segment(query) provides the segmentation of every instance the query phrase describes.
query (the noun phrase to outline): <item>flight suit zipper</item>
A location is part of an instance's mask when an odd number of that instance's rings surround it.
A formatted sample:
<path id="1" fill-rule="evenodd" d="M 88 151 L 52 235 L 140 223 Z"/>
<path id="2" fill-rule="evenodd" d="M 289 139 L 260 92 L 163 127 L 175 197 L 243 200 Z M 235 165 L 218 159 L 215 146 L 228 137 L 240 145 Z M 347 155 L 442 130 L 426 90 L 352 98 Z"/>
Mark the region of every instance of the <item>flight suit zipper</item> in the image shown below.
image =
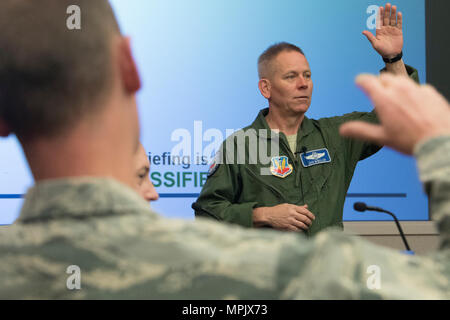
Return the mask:
<path id="1" fill-rule="evenodd" d="M 300 166 L 300 164 L 298 160 L 297 159 L 296 154 L 292 153 L 289 146 L 289 148 L 287 148 L 290 160 L 293 165 L 294 170 L 295 174 L 295 187 L 297 187 L 297 189 L 300 185 L 300 172 L 298 169 Z M 286 146 L 287 145 L 283 146 L 286 147 Z M 283 143 L 285 144 L 284 141 Z"/>

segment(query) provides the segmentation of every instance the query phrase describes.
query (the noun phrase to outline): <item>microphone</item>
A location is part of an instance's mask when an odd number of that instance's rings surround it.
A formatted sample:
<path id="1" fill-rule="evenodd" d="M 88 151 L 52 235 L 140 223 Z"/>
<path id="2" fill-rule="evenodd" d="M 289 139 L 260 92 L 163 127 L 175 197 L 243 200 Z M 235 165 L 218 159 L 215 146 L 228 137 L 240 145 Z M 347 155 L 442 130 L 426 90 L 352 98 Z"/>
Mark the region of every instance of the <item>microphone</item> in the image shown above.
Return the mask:
<path id="1" fill-rule="evenodd" d="M 363 212 L 367 210 L 368 211 L 374 211 L 387 213 L 393 215 L 393 214 L 382 209 L 378 207 L 368 206 L 365 203 L 361 202 L 358 202 L 354 203 L 354 208 L 356 211 Z M 394 217 L 394 219 L 396 219 L 395 216 Z"/>
<path id="2" fill-rule="evenodd" d="M 354 204 L 354 208 L 356 211 L 363 212 L 367 210 L 368 211 L 374 211 L 386 213 L 392 216 L 396 224 L 403 241 L 407 251 L 411 251 L 407 241 L 400 224 L 396 216 L 392 213 L 388 211 L 378 207 L 368 206 L 365 203 L 361 202 L 357 202 L 355 203 Z"/>

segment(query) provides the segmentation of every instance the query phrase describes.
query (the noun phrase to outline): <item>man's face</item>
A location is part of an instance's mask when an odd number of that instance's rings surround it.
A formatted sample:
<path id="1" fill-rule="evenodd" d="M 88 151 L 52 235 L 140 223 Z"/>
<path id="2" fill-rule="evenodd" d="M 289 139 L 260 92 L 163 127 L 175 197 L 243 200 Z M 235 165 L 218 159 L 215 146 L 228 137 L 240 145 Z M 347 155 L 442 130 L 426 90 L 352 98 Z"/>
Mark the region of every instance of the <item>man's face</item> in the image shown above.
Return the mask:
<path id="1" fill-rule="evenodd" d="M 135 187 L 139 194 L 147 201 L 154 201 L 158 200 L 159 196 L 149 177 L 150 165 L 146 152 L 143 146 L 141 144 L 135 156 Z"/>
<path id="2" fill-rule="evenodd" d="M 269 100 L 271 105 L 279 109 L 283 112 L 289 115 L 295 115 L 304 114 L 308 109 L 311 103 L 313 88 L 313 83 L 311 77 L 311 72 L 308 61 L 301 53 L 294 51 L 282 51 L 271 63 L 271 72 L 269 80 L 271 85 L 270 88 L 270 96 Z"/>

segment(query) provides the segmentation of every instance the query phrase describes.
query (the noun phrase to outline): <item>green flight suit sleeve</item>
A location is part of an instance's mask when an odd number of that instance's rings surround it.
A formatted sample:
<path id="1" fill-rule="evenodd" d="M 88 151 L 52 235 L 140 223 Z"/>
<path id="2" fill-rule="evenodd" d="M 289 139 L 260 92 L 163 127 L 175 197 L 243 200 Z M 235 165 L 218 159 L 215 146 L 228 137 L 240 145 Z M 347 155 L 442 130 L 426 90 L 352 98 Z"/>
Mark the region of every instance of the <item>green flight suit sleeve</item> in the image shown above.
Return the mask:
<path id="1" fill-rule="evenodd" d="M 216 157 L 215 162 L 218 166 L 216 170 L 209 174 L 208 178 L 197 200 L 192 206 L 195 212 L 195 217 L 204 217 L 213 219 L 250 228 L 253 227 L 253 209 L 257 206 L 258 202 L 251 202 L 239 203 L 239 197 L 243 187 L 242 185 L 241 170 L 244 165 L 238 164 L 238 155 L 232 151 L 227 153 L 227 147 L 233 145 L 234 150 L 238 150 L 235 137 L 231 135 L 222 145 Z"/>
<path id="2" fill-rule="evenodd" d="M 339 129 L 342 124 L 349 121 L 363 121 L 376 124 L 380 122 L 374 110 L 370 112 L 354 112 L 341 116 L 329 118 L 324 118 L 319 120 L 322 126 L 327 129 L 330 139 L 335 142 L 332 144 L 338 148 L 337 152 L 343 153 L 345 161 L 346 179 L 346 183 L 349 187 L 355 169 L 358 162 L 371 156 L 380 150 L 382 146 L 354 139 L 346 138 L 340 136 Z M 419 83 L 418 71 L 413 67 L 406 65 L 407 72 L 410 78 L 418 83 Z M 381 72 L 386 72 L 386 67 L 380 71 Z"/>
<path id="3" fill-rule="evenodd" d="M 414 68 L 408 65 L 405 65 L 406 69 L 408 74 L 411 79 L 418 83 L 420 83 L 420 81 L 418 72 L 419 71 Z M 387 70 L 388 69 L 384 68 L 380 70 L 380 73 L 387 72 Z"/>
<path id="4" fill-rule="evenodd" d="M 369 157 L 379 151 L 382 147 L 375 144 L 358 141 L 351 139 L 347 139 L 348 149 L 348 154 L 351 160 L 350 163 L 355 163 L 355 167 L 358 161 L 363 160 Z M 370 113 L 356 113 L 350 114 L 347 118 L 344 115 L 343 122 L 355 120 L 361 121 L 365 121 L 371 123 L 379 123 L 378 117 L 373 109 Z M 409 77 L 417 83 L 420 83 L 419 78 L 418 71 L 414 68 L 405 64 Z M 383 68 L 379 73 L 387 72 L 386 68 Z"/>
<path id="5" fill-rule="evenodd" d="M 354 140 L 350 140 L 349 151 L 351 155 L 355 155 L 357 158 L 351 160 L 358 161 L 363 160 L 379 151 L 381 147 L 370 143 L 358 142 Z M 379 123 L 378 118 L 374 110 L 369 113 L 365 114 L 355 114 L 344 121 L 356 120 L 369 122 L 372 123 Z M 420 84 L 419 78 L 418 71 L 414 68 L 410 66 L 406 65 L 405 66 L 408 74 L 411 79 Z M 387 72 L 386 68 L 383 68 L 379 73 Z M 358 153 L 361 156 L 357 157 Z"/>
<path id="6" fill-rule="evenodd" d="M 347 143 L 347 155 L 350 160 L 347 164 L 349 166 L 348 170 L 352 170 L 355 168 L 358 161 L 363 160 L 369 157 L 379 151 L 383 147 L 374 144 L 355 140 L 353 139 L 344 139 Z M 378 117 L 373 109 L 370 113 L 354 113 L 347 117 L 344 116 L 343 122 L 354 120 L 365 121 L 371 123 L 379 123 Z M 414 68 L 405 64 L 409 77 L 417 83 L 420 83 L 419 78 L 418 71 Z M 384 68 L 379 72 L 387 72 L 386 68 Z"/>
<path id="7" fill-rule="evenodd" d="M 196 217 L 203 217 L 212 218 L 217 220 L 240 225 L 246 227 L 253 227 L 253 210 L 256 206 L 258 202 L 252 202 L 237 204 L 236 199 L 241 189 L 239 174 L 239 165 L 227 164 L 220 164 L 215 173 L 208 178 L 203 188 L 197 201 L 193 206 Z"/>
<path id="8" fill-rule="evenodd" d="M 363 160 L 379 151 L 381 147 L 370 143 L 360 142 L 353 140 L 349 140 L 349 151 L 350 155 L 354 155 L 356 158 L 351 160 L 356 161 Z M 372 123 L 379 123 L 378 118 L 374 110 L 369 113 L 355 113 L 347 119 L 344 118 L 344 122 L 352 120 L 366 121 Z M 411 79 L 420 84 L 419 78 L 418 71 L 414 68 L 408 65 L 405 65 L 408 74 Z M 379 73 L 387 72 L 386 68 L 383 68 Z M 358 158 L 358 154 L 360 155 Z"/>

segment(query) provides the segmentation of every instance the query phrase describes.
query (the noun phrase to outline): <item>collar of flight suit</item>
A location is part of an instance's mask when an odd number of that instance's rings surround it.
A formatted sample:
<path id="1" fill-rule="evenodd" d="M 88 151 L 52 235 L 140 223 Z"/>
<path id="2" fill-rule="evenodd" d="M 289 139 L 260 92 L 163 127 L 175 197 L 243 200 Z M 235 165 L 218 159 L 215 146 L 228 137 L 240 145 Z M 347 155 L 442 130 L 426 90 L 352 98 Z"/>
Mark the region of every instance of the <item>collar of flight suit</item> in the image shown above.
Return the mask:
<path id="1" fill-rule="evenodd" d="M 70 178 L 50 180 L 39 182 L 34 186 L 28 190 L 19 218 L 16 222 L 23 223 L 32 223 L 41 222 L 58 219 L 71 219 L 86 220 L 93 217 L 133 214 L 141 212 L 147 213 L 151 216 L 157 217 L 157 214 L 151 211 L 148 203 L 143 200 L 136 192 L 127 186 L 109 178 L 100 178 L 87 177 L 83 178 Z"/>
<path id="2" fill-rule="evenodd" d="M 260 111 L 257 117 L 250 127 L 256 130 L 256 134 L 257 134 L 259 138 L 259 129 L 263 129 L 267 130 L 267 139 L 271 139 L 273 134 L 277 134 L 271 130 L 265 118 L 269 112 L 269 108 L 265 108 Z M 314 130 L 314 126 L 313 121 L 305 116 L 299 129 L 297 133 L 297 142 L 299 142 L 302 138 L 307 136 Z M 287 143 L 287 137 L 286 140 Z"/>

